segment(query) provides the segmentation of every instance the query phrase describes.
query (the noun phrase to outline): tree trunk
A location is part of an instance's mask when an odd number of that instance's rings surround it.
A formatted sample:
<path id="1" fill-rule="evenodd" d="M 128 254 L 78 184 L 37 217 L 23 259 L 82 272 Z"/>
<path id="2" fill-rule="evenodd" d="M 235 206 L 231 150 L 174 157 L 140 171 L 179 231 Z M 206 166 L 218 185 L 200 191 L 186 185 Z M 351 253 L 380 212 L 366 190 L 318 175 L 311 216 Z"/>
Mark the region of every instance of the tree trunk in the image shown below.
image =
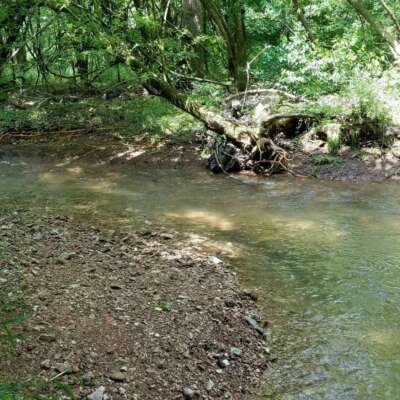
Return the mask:
<path id="1" fill-rule="evenodd" d="M 201 0 L 183 0 L 182 5 L 182 25 L 189 31 L 191 36 L 190 41 L 193 42 L 200 36 L 204 33 L 204 21 L 205 23 L 204 9 Z M 206 62 L 205 61 L 205 57 L 206 57 L 204 49 L 200 44 L 194 44 L 193 46 L 196 57 L 191 61 L 191 66 L 197 75 L 201 77 L 204 76 Z"/>
<path id="2" fill-rule="evenodd" d="M 157 79 L 152 79 L 145 83 L 145 86 L 150 92 L 161 96 L 180 109 L 188 113 L 205 124 L 207 128 L 215 132 L 226 136 L 237 144 L 243 147 L 251 145 L 255 145 L 257 141 L 256 128 L 231 121 L 219 114 L 196 102 L 189 99 L 183 94 L 178 92 L 176 88 L 164 81 Z"/>
<path id="3" fill-rule="evenodd" d="M 400 43 L 396 39 L 390 32 L 386 30 L 385 26 L 380 23 L 365 6 L 362 0 L 347 0 L 350 4 L 357 12 L 360 16 L 364 18 L 370 25 L 373 30 L 388 44 L 391 50 L 396 61 L 400 61 Z"/>
<path id="4" fill-rule="evenodd" d="M 227 19 L 223 14 L 216 4 L 214 0 L 201 0 L 204 7 L 217 31 L 224 40 L 227 49 L 228 67 L 230 75 L 234 82 L 236 89 L 240 92 L 245 90 L 247 85 L 247 73 L 246 75 L 247 63 L 246 32 L 244 21 L 244 10 L 240 0 L 232 0 L 232 4 L 229 6 Z"/>

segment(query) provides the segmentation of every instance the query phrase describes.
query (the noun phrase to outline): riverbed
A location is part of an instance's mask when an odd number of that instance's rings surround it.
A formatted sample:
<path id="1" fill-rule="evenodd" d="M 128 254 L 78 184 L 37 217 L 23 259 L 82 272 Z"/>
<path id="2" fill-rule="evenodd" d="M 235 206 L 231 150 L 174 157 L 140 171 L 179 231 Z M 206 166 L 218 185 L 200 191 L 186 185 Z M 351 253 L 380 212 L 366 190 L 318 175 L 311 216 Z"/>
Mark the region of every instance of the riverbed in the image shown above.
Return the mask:
<path id="1" fill-rule="evenodd" d="M 140 167 L 127 165 L 89 164 L 67 161 L 54 162 L 45 157 L 3 156 L 0 160 L 0 207 L 34 210 L 41 213 L 74 215 L 78 219 L 133 228 L 161 225 L 190 235 L 217 256 L 230 259 L 244 284 L 257 291 L 267 321 L 270 351 L 277 359 L 267 376 L 261 399 L 395 399 L 400 391 L 400 340 L 400 301 L 400 187 L 395 182 L 375 183 L 343 183 L 281 177 L 267 179 L 244 177 L 234 179 L 224 176 L 215 176 L 202 169 L 158 168 L 154 166 Z"/>

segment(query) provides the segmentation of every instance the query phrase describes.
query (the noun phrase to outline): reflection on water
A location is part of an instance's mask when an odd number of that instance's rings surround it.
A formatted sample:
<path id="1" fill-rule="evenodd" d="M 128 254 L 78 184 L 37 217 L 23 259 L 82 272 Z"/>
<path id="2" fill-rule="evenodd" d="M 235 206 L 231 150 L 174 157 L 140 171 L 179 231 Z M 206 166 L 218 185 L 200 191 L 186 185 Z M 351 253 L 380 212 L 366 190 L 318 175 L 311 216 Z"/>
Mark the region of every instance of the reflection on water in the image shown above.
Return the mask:
<path id="1" fill-rule="evenodd" d="M 270 370 L 262 399 L 397 399 L 400 392 L 400 211 L 400 187 L 393 183 L 353 185 L 281 178 L 265 181 L 246 178 L 241 182 L 224 177 L 214 177 L 202 171 L 156 170 L 138 170 L 133 167 L 98 167 L 62 165 L 56 167 L 32 160 L 3 160 L 0 166 L 0 202 L 3 207 L 30 208 L 78 215 L 135 227 L 155 221 L 192 234 L 193 244 L 208 245 L 214 252 L 232 255 L 243 279 L 250 285 L 259 288 L 265 305 L 265 313 L 272 328 L 272 348 L 280 357 L 275 367 Z"/>

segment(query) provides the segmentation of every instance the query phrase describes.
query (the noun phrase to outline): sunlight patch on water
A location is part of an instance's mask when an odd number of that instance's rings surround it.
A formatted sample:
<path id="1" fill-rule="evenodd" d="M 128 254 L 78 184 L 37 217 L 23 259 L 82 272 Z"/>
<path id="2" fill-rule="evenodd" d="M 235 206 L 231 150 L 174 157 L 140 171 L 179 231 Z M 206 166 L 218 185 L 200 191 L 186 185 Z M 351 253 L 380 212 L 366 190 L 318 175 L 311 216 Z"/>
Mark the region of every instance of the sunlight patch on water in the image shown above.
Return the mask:
<path id="1" fill-rule="evenodd" d="M 222 214 L 209 211 L 199 210 L 192 209 L 194 210 L 183 210 L 179 212 L 169 212 L 165 213 L 166 217 L 174 219 L 183 219 L 193 224 L 205 226 L 211 229 L 215 229 L 223 231 L 230 231 L 234 230 L 236 226 L 233 222 L 222 215 Z"/>

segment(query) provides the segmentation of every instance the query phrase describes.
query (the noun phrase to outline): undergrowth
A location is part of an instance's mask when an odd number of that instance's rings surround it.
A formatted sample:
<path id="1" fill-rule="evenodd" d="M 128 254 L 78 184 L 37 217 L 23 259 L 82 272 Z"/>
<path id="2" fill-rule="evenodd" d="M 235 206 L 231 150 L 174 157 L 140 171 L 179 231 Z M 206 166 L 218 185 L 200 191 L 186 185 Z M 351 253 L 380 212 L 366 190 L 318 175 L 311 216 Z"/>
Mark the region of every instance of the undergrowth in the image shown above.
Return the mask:
<path id="1" fill-rule="evenodd" d="M 178 142 L 188 141 L 193 137 L 193 133 L 202 129 L 202 125 L 186 113 L 181 112 L 164 100 L 158 97 L 148 96 L 123 96 L 111 99 L 104 99 L 99 96 L 85 97 L 72 100 L 56 100 L 41 94 L 19 100 L 19 108 L 10 103 L 0 109 L 0 133 L 13 132 L 23 133 L 52 132 L 75 130 L 97 130 L 115 132 L 127 136 L 143 135 L 151 142 L 171 141 Z"/>
<path id="2" fill-rule="evenodd" d="M 338 156 L 330 154 L 320 154 L 312 157 L 312 162 L 314 166 L 323 166 L 327 165 L 338 166 L 343 164 L 343 160 Z"/>

